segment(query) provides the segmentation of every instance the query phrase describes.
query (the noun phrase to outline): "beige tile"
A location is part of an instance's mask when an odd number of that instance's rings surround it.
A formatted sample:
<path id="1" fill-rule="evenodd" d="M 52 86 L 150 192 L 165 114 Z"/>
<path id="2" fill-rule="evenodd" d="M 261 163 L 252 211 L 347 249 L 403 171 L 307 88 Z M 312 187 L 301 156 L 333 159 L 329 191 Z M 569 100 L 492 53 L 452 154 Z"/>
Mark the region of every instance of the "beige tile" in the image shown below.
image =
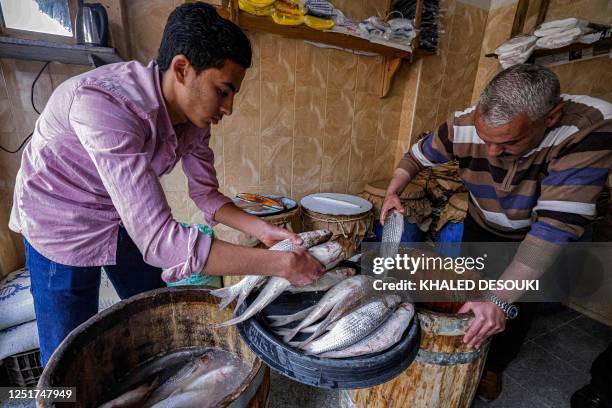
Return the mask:
<path id="1" fill-rule="evenodd" d="M 595 81 L 593 81 L 593 85 L 591 91 L 594 94 L 598 94 L 598 95 L 612 92 L 612 59 L 603 57 L 598 59 L 599 61 L 599 65 L 592 75 L 599 79 Z"/>
<path id="2" fill-rule="evenodd" d="M 70 78 L 81 74 L 89 71 L 93 68 L 89 67 L 91 66 L 81 65 L 64 64 L 60 63 L 54 62 L 49 65 L 48 69 L 51 79 L 52 85 L 54 89 L 58 87 L 61 83 Z"/>
<path id="3" fill-rule="evenodd" d="M 301 184 L 296 184 L 292 185 L 291 198 L 299 202 L 304 196 L 311 194 L 320 192 L 320 185 L 317 181 L 317 183 L 313 183 Z"/>
<path id="4" fill-rule="evenodd" d="M 185 192 L 181 192 L 175 193 L 171 192 L 166 194 L 166 198 L 172 212 L 172 215 L 174 219 L 180 222 L 189 222 L 190 215 L 189 212 L 189 205 L 190 199 Z"/>
<path id="5" fill-rule="evenodd" d="M 262 185 L 258 187 L 260 188 L 261 193 L 265 194 L 278 195 L 282 196 L 291 197 L 291 186 L 289 185 Z"/>
<path id="6" fill-rule="evenodd" d="M 312 86 L 296 86 L 295 105 L 295 134 L 296 138 L 317 138 L 322 136 L 325 124 L 325 113 L 327 92 L 325 88 L 321 88 Z"/>
<path id="7" fill-rule="evenodd" d="M 358 56 L 357 75 L 357 90 L 374 94 L 380 94 L 383 64 L 383 57 L 372 57 Z"/>
<path id="8" fill-rule="evenodd" d="M 293 136 L 285 136 L 268 133 L 261 136 L 261 156 L 260 179 L 260 184 L 291 184 L 292 164 L 293 140 Z"/>
<path id="9" fill-rule="evenodd" d="M 346 193 L 347 189 L 347 187 L 346 183 L 322 183 L 320 188 L 321 192 L 342 193 Z"/>
<path id="10" fill-rule="evenodd" d="M 173 0 L 130 0 L 125 3 L 128 24 L 129 28 L 132 57 L 144 63 L 156 57 L 162 37 L 166 21 L 174 6 Z"/>
<path id="11" fill-rule="evenodd" d="M 399 133 L 402 111 L 402 107 L 403 99 L 400 97 L 394 96 L 390 96 L 382 99 L 382 104 L 380 118 L 380 136 L 389 139 L 396 139 L 399 137 Z"/>
<path id="12" fill-rule="evenodd" d="M 261 78 L 263 83 L 294 84 L 295 79 L 296 59 L 296 49 L 298 41 L 273 35 L 263 35 L 260 40 L 261 52 Z"/>
<path id="13" fill-rule="evenodd" d="M 181 163 L 178 163 L 170 173 L 161 177 L 161 183 L 163 188 L 165 192 L 180 193 L 178 192 L 187 193 L 187 179 L 184 173 L 182 168 Z"/>
<path id="14" fill-rule="evenodd" d="M 295 89 L 294 85 L 263 82 L 261 86 L 261 100 L 264 107 L 261 113 L 261 135 L 269 138 L 272 136 L 293 137 L 295 106 Z"/>
<path id="15" fill-rule="evenodd" d="M 297 47 L 297 51 L 298 63 L 296 67 L 296 86 L 319 87 L 325 87 L 327 82 L 327 78 L 330 50 L 321 48 L 302 42 L 298 42 Z"/>
<path id="16" fill-rule="evenodd" d="M 322 147 L 322 136 L 309 138 L 296 138 L 294 143 L 293 156 L 293 173 L 292 184 L 300 184 L 319 183 L 321 179 L 321 172 L 323 156 Z"/>
<path id="17" fill-rule="evenodd" d="M 326 131 L 330 131 L 333 133 L 350 133 L 354 118 L 355 102 L 355 95 L 352 91 L 333 89 L 328 89 L 326 99 L 326 110 L 325 123 Z"/>
<path id="18" fill-rule="evenodd" d="M 258 185 L 260 176 L 259 174 L 260 168 L 260 138 L 257 136 L 242 136 L 238 133 L 224 133 L 224 152 L 223 156 L 224 160 L 224 184 L 226 188 L 230 185 Z"/>
<path id="19" fill-rule="evenodd" d="M 379 123 L 381 108 L 381 100 L 377 96 L 370 94 L 357 91 L 355 107 L 355 116 L 352 135 L 351 146 L 351 152 L 349 170 L 349 181 L 364 181 L 370 178 L 373 170 L 376 142 L 379 137 L 380 128 Z"/>
<path id="20" fill-rule="evenodd" d="M 0 99 L 0 132 L 11 132 L 15 131 L 15 125 L 14 121 L 10 102 L 8 98 Z"/>
<path id="21" fill-rule="evenodd" d="M 330 88 L 351 90 L 355 89 L 357 70 L 358 57 L 355 55 L 348 52 L 337 50 L 330 50 L 328 76 L 327 86 Z"/>
<path id="22" fill-rule="evenodd" d="M 358 181 L 349 183 L 347 190 L 347 193 L 356 195 L 364 192 L 365 185 L 371 180 L 367 180 L 369 181 Z"/>
<path id="23" fill-rule="evenodd" d="M 380 138 L 376 140 L 375 154 L 372 173 L 370 179 L 375 180 L 390 178 L 397 164 L 395 161 L 395 152 L 398 144 L 397 139 L 390 139 Z"/>
<path id="24" fill-rule="evenodd" d="M 23 60 L 3 59 L 1 61 L 3 75 L 5 80 L 9 100 L 15 110 L 23 110 L 35 113 L 32 107 L 31 98 L 32 84 L 40 70 L 44 67 L 44 62 Z M 52 92 L 52 83 L 46 67 L 36 83 L 34 94 L 34 104 L 41 113 Z"/>
<path id="25" fill-rule="evenodd" d="M 345 183 L 348 179 L 348 170 L 351 141 L 351 129 L 345 130 L 326 127 L 323 144 L 322 174 L 321 179 L 322 182 Z"/>
<path id="26" fill-rule="evenodd" d="M 236 96 L 232 115 L 224 118 L 222 124 L 224 136 L 229 135 L 241 135 L 247 137 L 258 137 L 260 132 L 260 81 L 245 81 L 242 85 L 242 89 Z"/>
<path id="27" fill-rule="evenodd" d="M 252 52 L 252 62 L 251 66 L 247 71 L 245 75 L 245 81 L 260 80 L 261 68 L 261 38 L 263 34 L 255 32 L 246 31 L 247 36 L 251 42 Z"/>

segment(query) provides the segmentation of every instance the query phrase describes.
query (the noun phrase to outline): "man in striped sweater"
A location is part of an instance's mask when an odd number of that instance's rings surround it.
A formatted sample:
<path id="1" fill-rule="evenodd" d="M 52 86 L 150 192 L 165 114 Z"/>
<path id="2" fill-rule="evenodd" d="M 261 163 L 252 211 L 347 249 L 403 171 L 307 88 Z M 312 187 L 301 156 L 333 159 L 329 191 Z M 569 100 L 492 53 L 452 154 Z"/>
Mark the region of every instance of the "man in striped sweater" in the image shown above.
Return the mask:
<path id="1" fill-rule="evenodd" d="M 403 210 L 398 195 L 420 170 L 456 159 L 459 165 L 459 174 L 470 195 L 468 215 L 465 224 L 464 241 L 515 241 L 520 243 L 512 260 L 503 271 L 501 279 L 536 279 L 553 264 L 564 243 L 579 240 L 586 226 L 595 218 L 597 201 L 612 166 L 612 103 L 586 96 L 561 95 L 558 77 L 548 69 L 537 65 L 521 64 L 502 71 L 487 85 L 476 105 L 462 112 L 457 112 L 436 130 L 412 146 L 399 163 L 388 188 L 381 213 L 381 224 L 390 209 Z M 474 312 L 475 319 L 463 340 L 477 349 L 492 335 L 505 330 L 508 308 L 522 296 L 519 292 L 497 291 L 488 293 L 487 301 L 466 303 L 459 312 Z M 493 337 L 483 381 L 492 384 L 484 397 L 494 399 L 501 390 L 501 371 L 517 355 L 531 321 L 523 315 L 516 331 L 509 322 L 508 331 Z"/>

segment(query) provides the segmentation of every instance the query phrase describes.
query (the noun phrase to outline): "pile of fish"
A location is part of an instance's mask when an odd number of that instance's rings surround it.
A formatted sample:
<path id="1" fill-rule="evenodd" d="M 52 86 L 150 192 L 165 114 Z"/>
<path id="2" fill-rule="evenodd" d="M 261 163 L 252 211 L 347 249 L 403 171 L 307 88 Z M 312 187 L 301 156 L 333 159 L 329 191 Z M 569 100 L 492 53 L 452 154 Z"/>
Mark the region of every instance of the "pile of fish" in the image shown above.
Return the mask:
<path id="1" fill-rule="evenodd" d="M 225 350 L 195 348 L 175 351 L 153 360 L 131 371 L 111 394 L 119 396 L 102 404 L 99 408 L 137 407 L 142 408 L 207 407 L 216 405 L 226 397 L 239 388 L 248 376 L 250 369 L 238 356 Z"/>
<path id="2" fill-rule="evenodd" d="M 257 296 L 242 314 L 217 326 L 225 326 L 240 323 L 254 316 L 279 297 L 282 293 L 325 292 L 318 302 L 312 306 L 289 315 L 275 315 L 267 317 L 269 325 L 277 336 L 281 337 L 285 343 L 302 350 L 306 353 L 328 358 L 344 358 L 380 352 L 389 348 L 399 342 L 414 316 L 414 309 L 411 303 L 402 303 L 400 296 L 392 294 L 382 294 L 373 289 L 374 277 L 355 274 L 355 269 L 335 266 L 344 259 L 344 254 L 339 244 L 333 241 L 326 242 L 332 234 L 326 229 L 299 234 L 305 248 L 327 268 L 328 272 L 315 282 L 305 287 L 292 287 L 288 281 L 279 277 L 248 276 L 233 286 L 212 291 L 211 294 L 221 298 L 220 308 L 224 308 L 237 298 L 235 313 L 252 291 L 262 286 Z M 270 248 L 270 250 L 290 250 L 297 246 L 286 240 Z M 307 335 L 305 340 L 291 341 L 301 333 Z M 390 221 L 387 230 L 393 225 L 397 227 L 397 223 Z M 390 237 L 390 241 L 395 241 L 395 237 Z M 391 251 L 398 250 L 392 246 Z M 393 230 L 395 234 L 402 232 Z"/>

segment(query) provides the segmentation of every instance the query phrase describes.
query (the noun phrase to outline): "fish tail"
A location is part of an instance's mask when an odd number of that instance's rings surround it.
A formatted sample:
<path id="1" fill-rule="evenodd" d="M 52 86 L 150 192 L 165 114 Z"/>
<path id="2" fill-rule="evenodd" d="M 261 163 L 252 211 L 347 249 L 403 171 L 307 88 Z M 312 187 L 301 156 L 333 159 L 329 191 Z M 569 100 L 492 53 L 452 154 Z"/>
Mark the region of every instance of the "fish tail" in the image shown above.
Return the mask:
<path id="1" fill-rule="evenodd" d="M 223 300 L 219 304 L 219 309 L 222 310 L 226 307 L 236 298 L 236 294 L 232 287 L 225 287 L 227 288 L 222 288 L 210 291 L 210 294 Z"/>
<path id="2" fill-rule="evenodd" d="M 267 316 L 268 320 L 272 320 L 269 326 L 276 327 L 280 327 L 288 324 L 295 321 L 305 318 L 312 310 L 316 305 L 307 308 L 293 314 L 289 315 L 281 315 Z"/>
<path id="3" fill-rule="evenodd" d="M 291 330 L 283 337 L 283 341 L 287 343 L 295 337 L 300 330 L 300 326 L 297 326 L 297 327 Z"/>

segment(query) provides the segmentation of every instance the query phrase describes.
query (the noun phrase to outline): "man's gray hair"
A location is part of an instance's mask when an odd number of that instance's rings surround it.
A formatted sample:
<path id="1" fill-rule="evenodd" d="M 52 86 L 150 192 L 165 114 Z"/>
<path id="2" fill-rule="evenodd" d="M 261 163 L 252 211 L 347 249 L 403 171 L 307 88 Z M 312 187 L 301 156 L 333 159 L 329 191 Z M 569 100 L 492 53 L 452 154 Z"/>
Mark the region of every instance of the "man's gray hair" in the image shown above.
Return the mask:
<path id="1" fill-rule="evenodd" d="M 535 121 L 544 117 L 560 101 L 560 84 L 556 75 L 550 69 L 534 64 L 518 64 L 499 72 L 486 87 L 480 96 L 479 101 L 480 111 L 485 123 L 490 127 L 496 127 L 507 124 L 522 113 L 526 113 L 531 120 Z"/>

